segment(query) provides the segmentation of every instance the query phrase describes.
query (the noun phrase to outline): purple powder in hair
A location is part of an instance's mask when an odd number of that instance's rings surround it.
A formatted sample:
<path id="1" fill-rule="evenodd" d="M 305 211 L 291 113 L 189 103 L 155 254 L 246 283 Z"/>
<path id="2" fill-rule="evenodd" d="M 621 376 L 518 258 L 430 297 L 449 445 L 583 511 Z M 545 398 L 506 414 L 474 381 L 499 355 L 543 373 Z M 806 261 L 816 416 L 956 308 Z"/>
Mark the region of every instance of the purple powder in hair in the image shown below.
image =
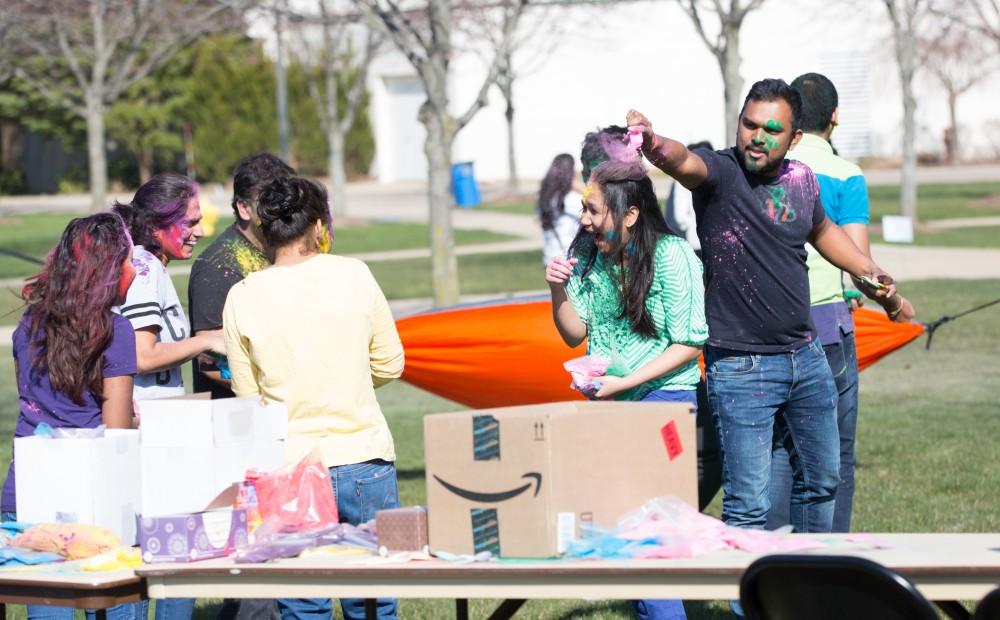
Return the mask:
<path id="1" fill-rule="evenodd" d="M 614 161 L 628 163 L 637 160 L 640 156 L 638 150 L 630 144 L 630 141 L 627 136 L 621 137 L 610 135 L 606 133 L 601 133 L 598 137 L 599 143 L 606 153 L 610 161 Z"/>

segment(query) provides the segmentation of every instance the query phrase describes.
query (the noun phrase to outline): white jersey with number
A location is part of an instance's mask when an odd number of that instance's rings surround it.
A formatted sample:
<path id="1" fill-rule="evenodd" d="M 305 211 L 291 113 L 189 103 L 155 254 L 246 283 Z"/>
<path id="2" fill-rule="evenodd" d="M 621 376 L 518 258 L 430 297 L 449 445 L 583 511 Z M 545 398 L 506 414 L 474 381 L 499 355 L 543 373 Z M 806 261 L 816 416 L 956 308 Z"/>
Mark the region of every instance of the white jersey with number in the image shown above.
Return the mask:
<path id="1" fill-rule="evenodd" d="M 130 321 L 135 330 L 151 327 L 158 329 L 157 334 L 158 341 L 167 343 L 180 341 L 190 336 L 190 327 L 174 286 L 164 265 L 160 260 L 141 246 L 134 246 L 133 261 L 137 276 L 128 290 L 125 302 L 118 311 Z M 184 391 L 180 365 L 160 371 L 135 375 L 133 397 L 137 400 L 183 395 Z"/>

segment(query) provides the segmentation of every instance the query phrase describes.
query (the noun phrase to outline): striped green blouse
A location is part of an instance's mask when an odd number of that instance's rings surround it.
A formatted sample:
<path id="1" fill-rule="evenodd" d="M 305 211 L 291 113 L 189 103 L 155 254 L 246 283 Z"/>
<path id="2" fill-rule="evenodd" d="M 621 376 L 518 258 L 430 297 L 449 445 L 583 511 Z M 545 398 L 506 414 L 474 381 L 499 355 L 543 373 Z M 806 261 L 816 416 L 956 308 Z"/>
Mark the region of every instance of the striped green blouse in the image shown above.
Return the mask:
<path id="1" fill-rule="evenodd" d="M 632 332 L 628 319 L 620 316 L 622 309 L 615 271 L 618 267 L 608 263 L 600 252 L 590 271 L 582 277 L 583 261 L 578 263 L 567 287 L 569 298 L 580 319 L 588 326 L 588 353 L 605 357 L 633 372 L 660 355 L 673 343 L 700 346 L 706 341 L 708 332 L 704 311 L 704 290 L 702 265 L 685 239 L 665 234 L 657 243 L 654 260 L 654 278 L 645 302 L 655 325 L 658 336 L 651 338 Z M 654 379 L 616 396 L 617 400 L 639 400 L 652 391 L 663 389 L 680 390 L 694 390 L 701 375 L 696 361 L 692 361 L 673 372 Z"/>

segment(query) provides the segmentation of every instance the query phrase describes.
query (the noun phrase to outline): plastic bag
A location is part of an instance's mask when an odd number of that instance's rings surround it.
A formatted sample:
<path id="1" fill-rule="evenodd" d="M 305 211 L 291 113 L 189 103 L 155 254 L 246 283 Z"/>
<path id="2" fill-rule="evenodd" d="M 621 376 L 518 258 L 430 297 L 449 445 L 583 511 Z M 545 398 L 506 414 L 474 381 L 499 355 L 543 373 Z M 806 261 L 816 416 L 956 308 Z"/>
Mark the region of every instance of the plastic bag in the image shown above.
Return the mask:
<path id="1" fill-rule="evenodd" d="M 596 393 L 601 389 L 600 377 L 607 375 L 621 377 L 627 376 L 630 372 L 628 366 L 617 354 L 610 359 L 597 355 L 587 355 L 582 357 L 572 359 L 563 364 L 564 368 L 571 374 L 572 380 L 570 387 L 579 391 L 589 398 L 593 398 Z"/>
<path id="2" fill-rule="evenodd" d="M 570 373 L 572 379 L 570 387 L 580 392 L 586 396 L 591 397 L 601 389 L 601 383 L 597 378 L 605 375 L 611 363 L 609 359 L 595 355 L 588 355 L 567 361 L 562 365 Z"/>
<path id="3" fill-rule="evenodd" d="M 338 524 L 339 516 L 327 468 L 323 466 L 318 450 L 313 450 L 301 460 L 268 473 L 248 472 L 247 478 L 254 486 L 262 523 L 255 536 L 258 541 L 266 539 L 271 534 L 305 532 L 329 527 Z"/>

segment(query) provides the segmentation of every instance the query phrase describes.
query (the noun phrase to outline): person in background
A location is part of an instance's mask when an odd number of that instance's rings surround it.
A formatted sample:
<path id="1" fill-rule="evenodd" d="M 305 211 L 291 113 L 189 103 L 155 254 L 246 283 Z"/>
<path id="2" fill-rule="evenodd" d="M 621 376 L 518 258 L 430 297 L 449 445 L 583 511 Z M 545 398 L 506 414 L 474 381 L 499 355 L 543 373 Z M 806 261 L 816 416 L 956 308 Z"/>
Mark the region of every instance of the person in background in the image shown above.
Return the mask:
<path id="1" fill-rule="evenodd" d="M 14 437 L 30 437 L 42 423 L 55 428 L 130 428 L 134 425 L 132 393 L 136 364 L 135 336 L 129 321 L 111 310 L 123 301 L 135 274 L 132 262 L 132 242 L 121 218 L 108 212 L 71 220 L 39 273 L 29 279 L 21 294 L 27 306 L 12 337 L 19 408 Z M 3 521 L 16 521 L 15 463 L 12 456 L 2 494 Z M 72 620 L 75 612 L 72 608 L 28 605 L 27 617 L 32 620 Z M 137 603 L 116 606 L 105 611 L 109 620 L 144 619 L 146 605 Z M 87 619 L 95 618 L 94 610 L 86 611 Z"/>
<path id="2" fill-rule="evenodd" d="M 536 211 L 540 220 L 543 232 L 543 261 L 546 266 L 553 257 L 566 255 L 570 245 L 579 228 L 579 209 L 582 187 L 576 179 L 575 170 L 575 163 L 571 155 L 563 153 L 556 156 L 551 163 L 548 171 L 542 181 L 536 204 Z"/>
<path id="3" fill-rule="evenodd" d="M 580 231 L 566 257 L 557 256 L 548 264 L 545 276 L 551 291 L 554 323 L 565 343 L 572 348 L 587 340 L 587 354 L 621 360 L 623 376 L 602 375 L 594 398 L 655 402 L 681 402 L 697 407 L 696 386 L 701 375 L 696 361 L 708 334 L 704 316 L 704 293 L 701 264 L 685 240 L 671 232 L 665 223 L 650 180 L 640 162 L 608 161 L 594 168 L 584 192 Z M 686 618 L 681 600 L 647 600 L 633 602 L 637 615 L 642 619 L 670 620 Z"/>
<path id="4" fill-rule="evenodd" d="M 222 317 L 234 392 L 239 396 L 257 396 L 268 402 L 284 403 L 288 410 L 289 432 L 286 442 L 286 460 L 294 461 L 317 449 L 329 473 L 341 521 L 357 525 L 372 519 L 378 510 L 399 506 L 393 438 L 375 395 L 375 389 L 402 375 L 404 352 L 387 301 L 367 266 L 359 260 L 327 254 L 333 231 L 326 191 L 306 178 L 277 179 L 259 191 L 256 208 L 272 266 L 249 275 L 230 289 Z M 278 599 L 282 619 L 331 618 L 332 604 L 329 599 Z M 363 599 L 341 599 L 341 607 L 346 619 L 366 618 Z M 396 618 L 396 600 L 377 600 L 378 618 Z"/>
<path id="5" fill-rule="evenodd" d="M 235 222 L 225 230 L 194 260 L 188 284 L 189 310 L 191 325 L 194 335 L 222 335 L 222 311 L 230 288 L 251 273 L 264 269 L 269 265 L 264 248 L 264 242 L 257 211 L 257 197 L 260 189 L 276 179 L 294 176 L 296 171 L 274 154 L 263 152 L 248 156 L 239 163 L 234 172 L 232 205 Z M 210 392 L 213 398 L 225 398 L 233 396 L 228 379 L 223 378 L 215 361 L 202 356 L 193 360 L 193 384 L 195 392 Z"/>
<path id="6" fill-rule="evenodd" d="M 849 532 L 855 485 L 855 443 L 858 409 L 858 364 L 851 307 L 844 300 L 843 272 L 826 260 L 809 244 L 807 262 L 810 291 L 810 316 L 832 372 L 837 392 L 837 422 L 840 447 L 840 482 L 835 497 L 832 532 Z M 802 102 L 801 139 L 787 156 L 807 165 L 816 175 L 821 200 L 828 218 L 843 229 L 853 242 L 867 257 L 871 256 L 867 226 L 869 222 L 869 197 L 864 177 L 860 168 L 835 154 L 830 139 L 838 123 L 838 93 L 832 82 L 822 74 L 808 73 L 796 78 L 790 85 L 800 94 Z M 767 523 L 769 530 L 790 523 L 790 499 L 793 475 L 785 445 L 791 440 L 780 434 L 775 439 L 769 490 L 771 507 Z M 910 321 L 915 314 L 912 304 L 900 294 L 877 300 L 892 321 Z"/>

